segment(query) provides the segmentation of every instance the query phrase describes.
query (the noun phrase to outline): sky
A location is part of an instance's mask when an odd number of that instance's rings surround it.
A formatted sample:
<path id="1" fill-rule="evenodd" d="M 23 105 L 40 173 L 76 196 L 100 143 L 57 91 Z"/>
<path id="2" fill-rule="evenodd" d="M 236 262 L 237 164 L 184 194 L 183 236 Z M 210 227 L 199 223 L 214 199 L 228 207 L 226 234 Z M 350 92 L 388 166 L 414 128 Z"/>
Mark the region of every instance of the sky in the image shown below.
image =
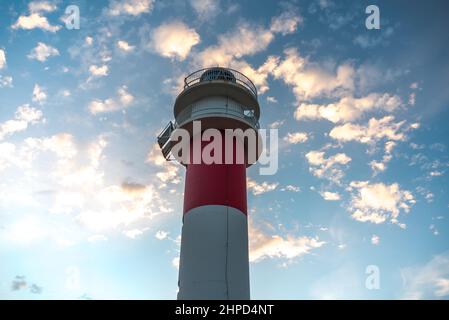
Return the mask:
<path id="1" fill-rule="evenodd" d="M 275 175 L 260 175 L 257 164 L 247 170 L 251 299 L 447 299 L 449 295 L 449 144 L 449 53 L 447 1 L 263 1 L 195 0 L 2 1 L 0 7 L 0 299 L 176 299 L 185 168 L 176 163 L 164 161 L 156 144 L 156 136 L 173 117 L 173 104 L 186 75 L 203 67 L 218 66 L 232 67 L 248 76 L 258 88 L 262 128 L 279 130 L 279 167 Z M 367 29 L 365 8 L 373 3 L 379 7 L 381 29 Z M 70 4 L 79 9 L 79 30 L 71 23 Z"/>

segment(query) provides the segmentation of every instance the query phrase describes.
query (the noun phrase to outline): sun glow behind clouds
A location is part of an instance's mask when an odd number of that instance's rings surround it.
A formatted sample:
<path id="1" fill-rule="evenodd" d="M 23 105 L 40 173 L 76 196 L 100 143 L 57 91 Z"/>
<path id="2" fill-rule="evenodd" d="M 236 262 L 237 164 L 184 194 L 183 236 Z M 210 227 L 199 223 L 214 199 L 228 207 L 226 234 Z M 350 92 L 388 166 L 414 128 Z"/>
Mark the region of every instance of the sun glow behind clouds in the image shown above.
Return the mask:
<path id="1" fill-rule="evenodd" d="M 196 45 L 200 42 L 200 36 L 194 29 L 190 28 L 182 22 L 178 21 L 163 24 L 156 28 L 152 33 L 150 46 L 158 53 L 162 56 L 175 59 L 184 60 L 188 55 L 192 47 Z"/>
<path id="2" fill-rule="evenodd" d="M 12 243 L 27 244 L 31 244 L 36 241 L 41 239 L 46 236 L 46 227 L 42 225 L 42 221 L 35 217 L 25 217 L 15 222 L 7 229 L 6 234 L 6 239 Z"/>

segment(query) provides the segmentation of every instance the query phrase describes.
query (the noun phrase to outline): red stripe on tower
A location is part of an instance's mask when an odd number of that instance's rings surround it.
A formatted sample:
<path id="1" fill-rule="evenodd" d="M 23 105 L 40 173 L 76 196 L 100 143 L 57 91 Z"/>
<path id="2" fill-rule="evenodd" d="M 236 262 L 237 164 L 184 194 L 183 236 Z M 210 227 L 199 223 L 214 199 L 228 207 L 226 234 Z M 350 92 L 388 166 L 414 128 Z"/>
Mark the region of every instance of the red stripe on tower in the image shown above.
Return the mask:
<path id="1" fill-rule="evenodd" d="M 194 208 L 206 205 L 220 205 L 232 207 L 239 210 L 247 215 L 246 167 L 246 165 L 237 163 L 225 164 L 225 150 L 233 150 L 233 161 L 236 162 L 236 153 L 238 148 L 241 147 L 241 142 L 237 139 L 233 139 L 233 144 L 232 148 L 225 148 L 224 140 L 224 135 L 222 132 L 222 159 L 221 164 L 206 164 L 202 161 L 198 164 L 187 164 L 184 200 L 184 214 Z M 201 153 L 207 145 L 213 142 L 206 142 L 202 141 Z M 191 160 L 193 157 L 193 143 L 191 143 Z"/>

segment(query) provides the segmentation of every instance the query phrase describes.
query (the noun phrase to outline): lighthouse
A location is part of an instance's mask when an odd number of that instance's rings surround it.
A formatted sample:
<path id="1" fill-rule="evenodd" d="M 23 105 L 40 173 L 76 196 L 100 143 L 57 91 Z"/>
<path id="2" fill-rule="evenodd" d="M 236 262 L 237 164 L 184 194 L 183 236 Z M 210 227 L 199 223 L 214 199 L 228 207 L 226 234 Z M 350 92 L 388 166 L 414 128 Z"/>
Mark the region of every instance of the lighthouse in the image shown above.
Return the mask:
<path id="1" fill-rule="evenodd" d="M 169 123 L 158 137 L 158 143 L 165 159 L 178 161 L 186 167 L 178 288 L 178 299 L 250 299 L 250 295 L 246 174 L 246 169 L 254 163 L 260 155 L 260 145 L 256 145 L 256 153 L 251 158 L 251 144 L 255 144 L 241 132 L 254 133 L 258 144 L 260 139 L 258 134 L 260 111 L 256 88 L 250 79 L 238 71 L 227 68 L 215 67 L 196 71 L 185 78 L 183 91 L 177 97 L 174 106 L 174 121 Z M 183 130 L 189 134 L 187 153 L 184 149 L 182 156 L 173 152 L 177 142 L 172 139 L 176 130 Z M 203 136 L 212 129 L 219 133 L 213 139 Z M 215 161 L 204 160 L 204 154 L 214 157 Z M 230 131 L 238 133 L 228 139 Z M 215 148 L 211 153 L 211 143 L 215 143 Z M 238 156 L 239 151 L 243 151 L 243 158 Z"/>

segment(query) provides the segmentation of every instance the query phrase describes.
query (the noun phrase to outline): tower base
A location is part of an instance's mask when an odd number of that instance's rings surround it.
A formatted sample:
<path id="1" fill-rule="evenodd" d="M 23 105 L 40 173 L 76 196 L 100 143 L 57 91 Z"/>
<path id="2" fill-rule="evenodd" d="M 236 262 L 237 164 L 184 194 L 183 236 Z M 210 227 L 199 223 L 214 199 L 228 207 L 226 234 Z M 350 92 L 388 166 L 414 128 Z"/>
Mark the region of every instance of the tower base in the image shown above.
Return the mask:
<path id="1" fill-rule="evenodd" d="M 232 207 L 220 205 L 206 205 L 191 209 L 184 214 L 183 220 L 179 275 L 179 285 L 178 300 L 185 300 L 206 299 L 204 300 L 221 299 L 249 300 L 250 296 L 248 246 L 248 233 L 247 216 L 241 211 Z"/>

